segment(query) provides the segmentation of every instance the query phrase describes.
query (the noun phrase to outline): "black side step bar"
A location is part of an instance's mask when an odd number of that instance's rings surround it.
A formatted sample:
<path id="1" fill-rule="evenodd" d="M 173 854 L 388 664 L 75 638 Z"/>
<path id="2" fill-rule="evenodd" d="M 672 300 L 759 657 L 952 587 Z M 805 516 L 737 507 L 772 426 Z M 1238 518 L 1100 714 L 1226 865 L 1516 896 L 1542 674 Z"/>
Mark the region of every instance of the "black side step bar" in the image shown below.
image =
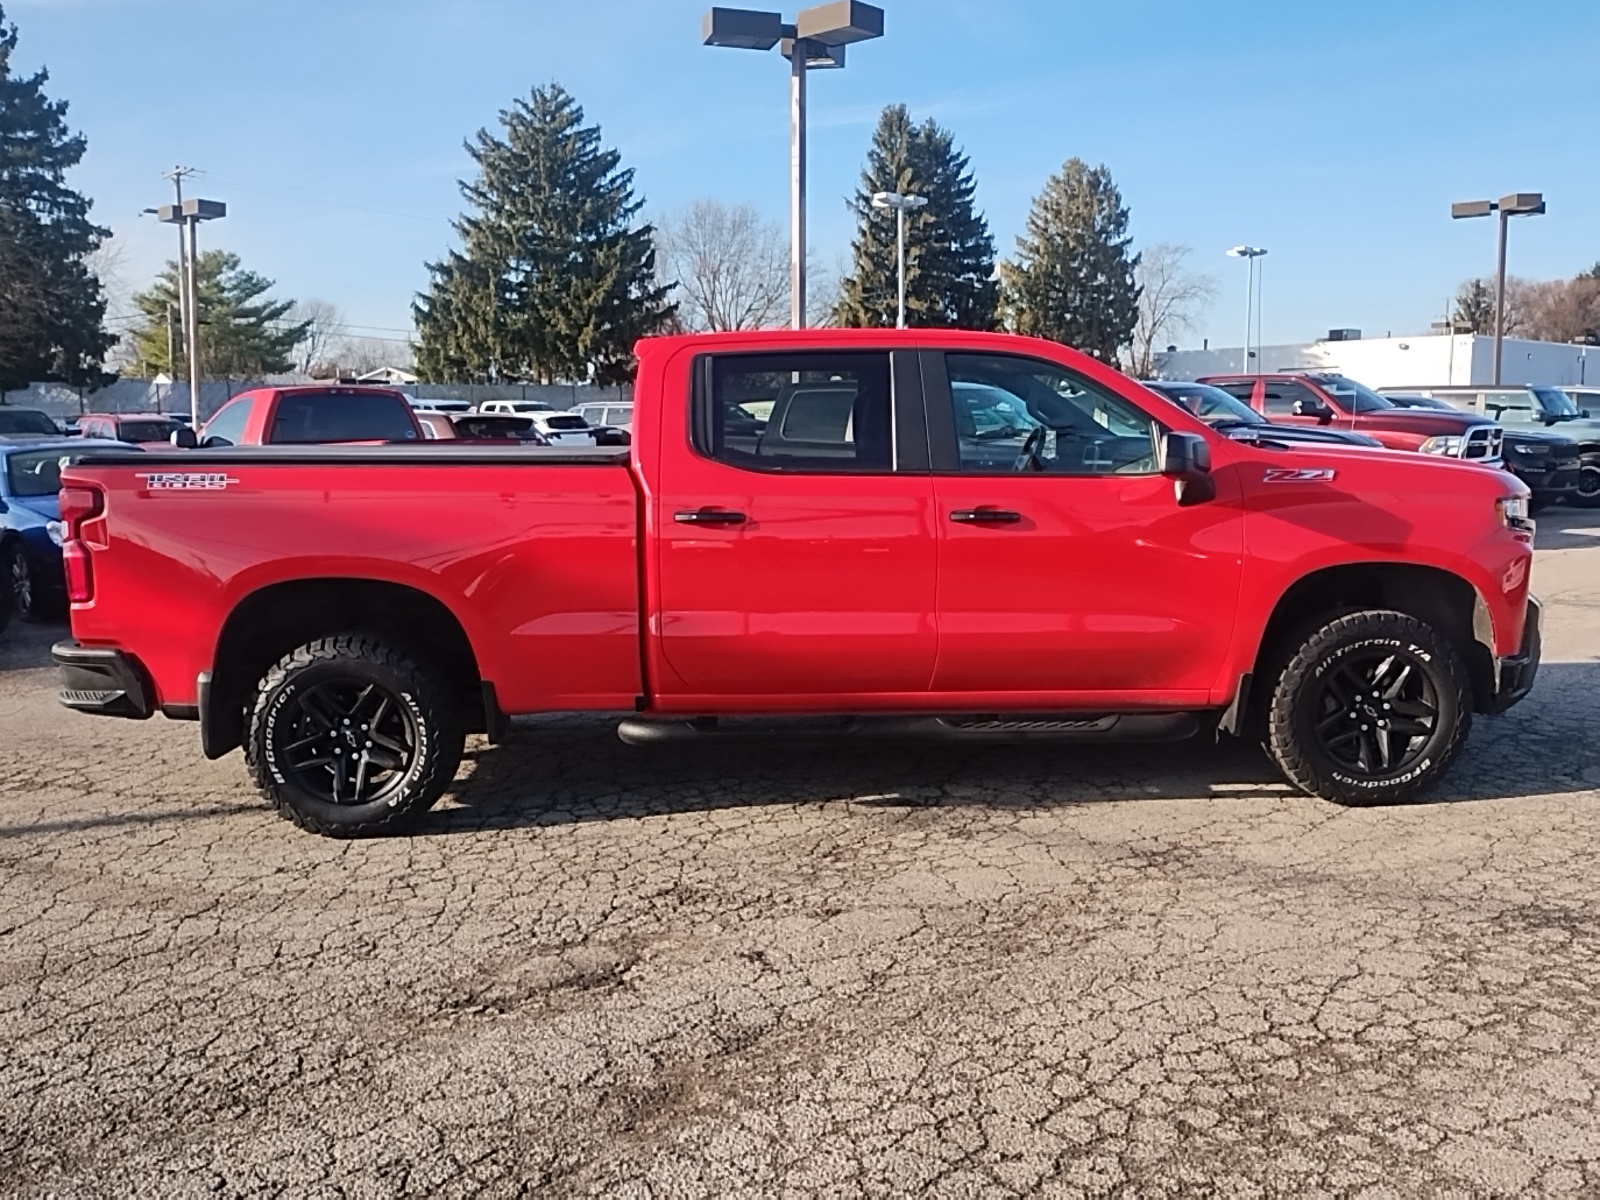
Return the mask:
<path id="1" fill-rule="evenodd" d="M 617 736 L 628 745 L 643 746 L 667 743 L 766 740 L 815 740 L 849 737 L 1000 743 L 1037 742 L 1068 743 L 1167 742 L 1184 740 L 1199 733 L 1203 724 L 1199 714 L 1185 712 L 1148 714 L 1011 714 L 935 717 L 857 717 L 853 718 L 735 719 L 702 718 L 677 720 L 635 717 L 621 721 Z"/>

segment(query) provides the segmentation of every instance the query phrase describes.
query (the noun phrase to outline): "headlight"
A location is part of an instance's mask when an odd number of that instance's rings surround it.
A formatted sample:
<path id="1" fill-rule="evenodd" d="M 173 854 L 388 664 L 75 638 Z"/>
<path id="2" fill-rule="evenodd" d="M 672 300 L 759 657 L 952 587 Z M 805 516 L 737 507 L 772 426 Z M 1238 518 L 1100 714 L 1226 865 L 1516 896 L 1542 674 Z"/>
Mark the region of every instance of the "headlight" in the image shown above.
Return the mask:
<path id="1" fill-rule="evenodd" d="M 1428 439 L 1418 448 L 1421 453 L 1456 457 L 1460 456 L 1463 438 L 1459 436 L 1449 435 L 1440 435 Z"/>
<path id="2" fill-rule="evenodd" d="M 63 545 L 64 537 L 64 529 L 62 521 L 49 521 L 46 526 L 47 535 L 55 546 L 60 547 Z"/>
<path id="3" fill-rule="evenodd" d="M 1499 519 L 1506 527 L 1517 530 L 1530 530 L 1534 527 L 1529 515 L 1529 501 L 1527 496 L 1516 496 L 1496 500 L 1496 508 Z"/>

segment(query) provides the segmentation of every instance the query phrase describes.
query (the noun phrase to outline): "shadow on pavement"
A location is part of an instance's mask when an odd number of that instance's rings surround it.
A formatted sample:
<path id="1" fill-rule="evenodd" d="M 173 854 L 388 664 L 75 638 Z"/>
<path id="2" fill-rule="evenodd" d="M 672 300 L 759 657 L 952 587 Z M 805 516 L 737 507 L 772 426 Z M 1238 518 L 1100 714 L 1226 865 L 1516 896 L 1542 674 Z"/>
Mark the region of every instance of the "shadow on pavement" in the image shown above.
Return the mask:
<path id="1" fill-rule="evenodd" d="M 54 668 L 49 651 L 55 643 L 71 636 L 70 627 L 64 622 L 28 623 L 14 618 L 0 635 L 0 672 Z"/>
<path id="2" fill-rule="evenodd" d="M 1600 509 L 1580 509 L 1562 505 L 1539 512 L 1536 518 L 1538 530 L 1535 543 L 1538 550 L 1556 550 L 1600 547 Z"/>
<path id="3" fill-rule="evenodd" d="M 883 740 L 781 741 L 629 747 L 616 740 L 613 723 L 565 718 L 518 724 L 510 743 L 474 755 L 472 775 L 457 785 L 451 805 L 431 813 L 418 831 L 421 835 L 631 819 L 726 809 L 845 801 L 877 807 L 983 807 L 1043 810 L 1104 802 L 1269 798 L 1293 793 L 1258 747 L 1230 739 L 1201 738 L 1168 745 L 1041 746 L 1037 745 L 971 747 Z M 1546 665 L 1532 697 L 1500 718 L 1478 717 L 1468 748 L 1441 789 L 1421 802 L 1423 806 L 1581 792 L 1600 786 L 1600 741 L 1591 736 L 1600 712 L 1600 663 Z"/>

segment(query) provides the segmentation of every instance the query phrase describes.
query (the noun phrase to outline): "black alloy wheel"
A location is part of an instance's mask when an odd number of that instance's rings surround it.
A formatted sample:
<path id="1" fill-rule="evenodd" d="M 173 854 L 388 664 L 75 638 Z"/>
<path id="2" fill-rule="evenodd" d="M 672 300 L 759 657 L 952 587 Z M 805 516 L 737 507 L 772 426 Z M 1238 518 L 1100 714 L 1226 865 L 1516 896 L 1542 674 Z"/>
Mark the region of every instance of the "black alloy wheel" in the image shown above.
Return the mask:
<path id="1" fill-rule="evenodd" d="M 416 759 L 417 728 L 407 706 L 379 684 L 332 681 L 300 691 L 274 728 L 279 762 L 295 783 L 307 793 L 333 805 L 363 805 L 386 800 L 391 792 L 402 786 Z"/>
<path id="2" fill-rule="evenodd" d="M 1315 735 L 1325 756 L 1349 772 L 1376 776 L 1409 771 L 1425 754 L 1439 722 L 1439 701 L 1424 664 L 1405 649 L 1374 649 L 1348 657 L 1322 677 L 1318 696 Z"/>

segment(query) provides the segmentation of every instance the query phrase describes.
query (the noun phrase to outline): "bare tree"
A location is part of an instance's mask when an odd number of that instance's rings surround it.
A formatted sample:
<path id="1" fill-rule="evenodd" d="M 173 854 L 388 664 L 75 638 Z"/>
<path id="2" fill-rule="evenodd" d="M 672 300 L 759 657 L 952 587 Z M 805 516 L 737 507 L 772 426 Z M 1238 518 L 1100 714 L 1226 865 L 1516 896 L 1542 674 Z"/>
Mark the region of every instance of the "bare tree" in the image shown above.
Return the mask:
<path id="1" fill-rule="evenodd" d="M 1213 276 L 1193 271 L 1184 264 L 1192 251 L 1190 247 L 1164 242 L 1142 249 L 1134 274 L 1140 293 L 1133 342 L 1135 374 L 1147 379 L 1153 372 L 1156 349 L 1172 338 L 1195 329 L 1216 293 L 1217 283 Z"/>
<path id="2" fill-rule="evenodd" d="M 769 328 L 783 324 L 787 311 L 789 287 L 786 241 L 781 231 L 749 205 L 727 206 L 713 199 L 702 199 L 662 223 L 657 235 L 663 277 L 678 283 L 680 318 L 686 327 L 700 332 Z"/>
<path id="3" fill-rule="evenodd" d="M 410 371 L 415 363 L 411 344 L 395 339 L 364 337 L 346 337 L 333 342 L 322 356 L 307 369 L 315 378 L 331 378 L 364 375 L 388 366 Z"/>
<path id="4" fill-rule="evenodd" d="M 1600 341 L 1600 280 L 1587 274 L 1570 279 L 1531 284 L 1526 291 L 1527 316 L 1523 332 L 1530 337 L 1547 341 L 1571 343 Z"/>
<path id="5" fill-rule="evenodd" d="M 343 338 L 346 325 L 344 315 L 337 306 L 324 300 L 311 299 L 296 303 L 284 319 L 294 323 L 307 323 L 305 335 L 295 348 L 297 364 L 303 372 L 315 374 L 312 368 L 325 362 L 332 347 Z"/>

